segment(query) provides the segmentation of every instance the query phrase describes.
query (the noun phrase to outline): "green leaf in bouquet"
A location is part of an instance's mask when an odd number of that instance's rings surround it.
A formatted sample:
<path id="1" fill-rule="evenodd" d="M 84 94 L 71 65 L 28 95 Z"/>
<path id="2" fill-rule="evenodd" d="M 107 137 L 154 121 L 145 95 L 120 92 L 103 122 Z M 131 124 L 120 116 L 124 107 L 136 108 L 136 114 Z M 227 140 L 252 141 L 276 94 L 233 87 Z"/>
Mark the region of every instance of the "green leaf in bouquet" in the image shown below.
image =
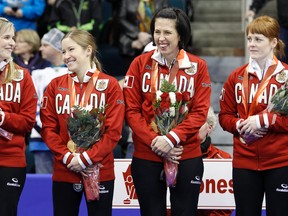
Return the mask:
<path id="1" fill-rule="evenodd" d="M 92 147 L 100 138 L 103 132 L 103 124 L 105 115 L 104 113 L 105 107 L 100 109 L 93 108 L 91 107 L 85 108 L 78 106 L 74 106 L 72 110 L 72 114 L 68 119 L 67 125 L 70 136 L 72 140 L 79 148 L 88 149 Z"/>
<path id="2" fill-rule="evenodd" d="M 278 89 L 276 93 L 272 96 L 270 104 L 268 106 L 268 111 L 270 110 L 271 112 L 276 113 L 278 114 L 287 116 L 288 114 L 288 89 L 287 80 L 286 83 Z"/>
<path id="3" fill-rule="evenodd" d="M 161 83 L 160 91 L 165 92 L 177 92 L 176 86 L 172 84 L 171 84 L 165 79 L 163 79 Z"/>

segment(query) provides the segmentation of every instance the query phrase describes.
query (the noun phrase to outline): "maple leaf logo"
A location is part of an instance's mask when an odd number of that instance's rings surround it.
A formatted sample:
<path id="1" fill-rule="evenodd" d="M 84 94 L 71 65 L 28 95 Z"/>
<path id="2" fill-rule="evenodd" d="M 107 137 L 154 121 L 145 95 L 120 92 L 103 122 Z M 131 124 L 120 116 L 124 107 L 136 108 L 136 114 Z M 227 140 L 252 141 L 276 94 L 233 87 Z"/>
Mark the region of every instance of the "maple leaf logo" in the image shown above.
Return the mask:
<path id="1" fill-rule="evenodd" d="M 124 200 L 124 204 L 130 204 L 130 200 L 134 199 L 138 199 L 135 189 L 134 183 L 133 180 L 131 173 L 131 163 L 127 168 L 126 172 L 122 172 L 123 174 L 123 176 L 125 184 L 126 192 L 129 197 L 128 198 Z"/>

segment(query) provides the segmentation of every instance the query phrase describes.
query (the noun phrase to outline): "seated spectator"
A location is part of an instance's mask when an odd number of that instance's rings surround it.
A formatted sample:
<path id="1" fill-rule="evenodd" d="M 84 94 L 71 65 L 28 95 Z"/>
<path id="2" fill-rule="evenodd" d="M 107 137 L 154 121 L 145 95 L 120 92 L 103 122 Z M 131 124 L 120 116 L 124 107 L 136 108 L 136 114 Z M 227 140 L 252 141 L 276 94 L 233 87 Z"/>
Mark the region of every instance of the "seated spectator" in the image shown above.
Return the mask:
<path id="1" fill-rule="evenodd" d="M 210 135 L 215 128 L 217 123 L 217 116 L 216 116 L 212 107 L 210 107 L 208 112 L 207 119 L 206 123 L 200 128 L 199 134 L 201 141 L 201 150 L 203 154 L 203 158 L 216 158 L 221 159 L 226 158 L 232 158 L 230 154 L 217 148 L 211 143 L 211 139 Z"/>
<path id="2" fill-rule="evenodd" d="M 210 107 L 208 113 L 206 123 L 200 128 L 199 132 L 199 136 L 201 140 L 201 150 L 203 155 L 203 159 L 204 158 L 212 159 L 210 158 L 218 159 L 231 158 L 231 155 L 227 152 L 224 151 L 217 148 L 211 143 L 211 139 L 210 135 L 215 128 L 217 123 L 217 116 L 216 116 L 212 107 Z M 202 209 L 198 209 L 197 211 L 197 215 L 195 216 L 229 216 L 232 214 L 233 210 L 224 210 L 220 209 L 214 210 Z M 170 209 L 167 209 L 167 216 L 171 215 Z"/>
<path id="3" fill-rule="evenodd" d="M 18 31 L 22 29 L 31 29 L 36 30 L 36 23 L 37 19 L 41 16 L 44 11 L 45 5 L 45 1 L 43 0 L 18 0 L 14 1 L 10 0 L 0 0 L 0 16 L 9 19 L 14 25 L 16 29 L 16 31 Z"/>
<path id="4" fill-rule="evenodd" d="M 39 49 L 41 44 L 39 35 L 38 34 L 35 30 L 29 29 L 23 29 L 17 32 L 16 33 L 16 43 L 15 48 L 13 52 L 13 59 L 15 63 L 22 67 L 29 69 L 30 72 L 37 69 L 41 69 L 47 67 L 51 65 L 49 61 L 43 59 L 40 54 Z"/>
<path id="5" fill-rule="evenodd" d="M 210 135 L 215 128 L 217 123 L 217 118 L 212 107 L 210 107 L 208 112 L 207 119 L 206 123 L 201 127 L 199 131 L 199 135 L 201 140 L 201 149 L 203 156 L 203 158 L 205 158 L 212 159 L 210 158 L 219 159 L 231 158 L 231 156 L 229 153 L 217 148 L 211 143 L 211 139 Z M 199 209 L 197 213 L 197 216 L 229 216 L 232 214 L 233 210 L 223 210 L 219 209 L 215 210 Z"/>
<path id="6" fill-rule="evenodd" d="M 67 73 L 68 70 L 64 63 L 62 58 L 61 41 L 65 34 L 55 28 L 53 28 L 42 37 L 40 50 L 43 58 L 51 62 L 52 66 L 41 69 L 33 70 L 32 73 L 32 77 L 36 90 L 38 96 L 37 111 L 36 118 L 36 122 L 30 136 L 29 143 L 29 150 L 33 153 L 35 162 L 35 173 L 52 173 L 53 169 L 53 155 L 52 153 L 43 140 L 40 134 L 40 132 L 42 125 L 40 118 L 40 107 L 43 94 L 46 88 L 52 79 Z"/>

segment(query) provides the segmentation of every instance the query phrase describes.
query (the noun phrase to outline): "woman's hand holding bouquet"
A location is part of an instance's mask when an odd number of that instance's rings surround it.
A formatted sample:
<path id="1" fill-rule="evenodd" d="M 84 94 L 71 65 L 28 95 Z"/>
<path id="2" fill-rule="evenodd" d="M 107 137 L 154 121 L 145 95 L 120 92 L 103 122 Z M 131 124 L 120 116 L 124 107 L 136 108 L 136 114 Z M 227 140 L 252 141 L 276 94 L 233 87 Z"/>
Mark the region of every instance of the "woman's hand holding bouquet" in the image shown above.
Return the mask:
<path id="1" fill-rule="evenodd" d="M 181 123 L 186 116 L 188 112 L 187 104 L 189 103 L 190 97 L 188 92 L 181 93 L 177 90 L 175 86 L 164 79 L 162 81 L 160 90 L 156 92 L 156 99 L 154 105 L 154 113 L 155 111 L 154 119 L 151 124 L 151 126 L 155 132 L 161 134 L 152 140 L 151 147 L 155 153 L 164 158 L 164 168 L 167 186 L 172 187 L 176 185 L 176 176 L 177 178 L 179 160 L 184 149 L 178 145 L 173 147 L 167 142 L 165 135 L 180 123 Z"/>
<path id="2" fill-rule="evenodd" d="M 268 129 L 264 128 L 259 128 L 257 124 L 257 120 L 258 116 L 256 115 L 252 115 L 254 116 L 249 116 L 246 120 L 242 120 L 239 125 L 238 128 L 239 133 L 241 137 L 241 141 L 246 144 L 250 144 L 257 140 L 258 139 L 264 137 L 265 133 L 266 135 L 268 131 Z"/>
<path id="3" fill-rule="evenodd" d="M 80 163 L 80 154 L 92 148 L 95 143 L 96 145 L 98 140 L 99 141 L 104 131 L 104 120 L 105 116 L 104 111 L 105 111 L 105 107 L 98 109 L 90 107 L 91 106 L 86 107 L 74 106 L 72 109 L 71 115 L 68 119 L 67 125 L 69 133 L 71 140 L 67 144 L 71 152 L 73 152 L 74 157 L 68 165 L 67 168 L 75 172 L 82 174 L 82 178 L 84 186 L 87 201 L 99 200 L 99 173 L 101 165 L 100 162 L 84 168 Z"/>
<path id="4" fill-rule="evenodd" d="M 249 116 L 246 120 L 244 120 L 239 124 L 238 129 L 238 133 L 239 131 L 241 141 L 246 144 L 250 144 L 259 139 L 259 138 L 263 138 L 267 133 L 268 129 L 264 127 L 261 127 L 261 125 L 257 124 L 257 119 L 261 118 L 258 116 L 267 113 L 273 113 L 279 115 L 287 116 L 288 114 L 288 80 L 287 78 L 284 85 L 282 85 L 272 97 L 267 107 L 263 112 L 258 115 Z"/>
<path id="5" fill-rule="evenodd" d="M 159 155 L 159 156 L 166 157 L 166 156 L 168 153 L 172 148 L 169 144 L 165 139 L 164 136 L 159 136 L 155 137 L 152 141 L 151 145 L 152 151 Z"/>

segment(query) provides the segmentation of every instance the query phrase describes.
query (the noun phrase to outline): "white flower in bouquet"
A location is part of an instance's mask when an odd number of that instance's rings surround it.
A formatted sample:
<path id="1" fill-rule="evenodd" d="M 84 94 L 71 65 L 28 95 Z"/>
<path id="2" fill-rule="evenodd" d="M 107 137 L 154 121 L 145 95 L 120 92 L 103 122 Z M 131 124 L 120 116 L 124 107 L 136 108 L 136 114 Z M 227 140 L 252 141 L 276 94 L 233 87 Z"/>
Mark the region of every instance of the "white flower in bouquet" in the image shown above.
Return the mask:
<path id="1" fill-rule="evenodd" d="M 163 92 L 159 90 L 156 92 L 156 99 L 157 101 L 161 101 L 161 96 Z"/>
<path id="2" fill-rule="evenodd" d="M 176 94 L 173 92 L 169 92 L 170 103 L 172 104 L 172 105 L 176 103 Z"/>
<path id="3" fill-rule="evenodd" d="M 190 101 L 190 95 L 187 91 L 182 93 L 178 91 L 175 85 L 171 84 L 166 80 L 162 80 L 160 91 L 156 91 L 156 100 L 154 105 L 155 119 L 151 122 L 151 126 L 154 131 L 162 135 L 166 135 L 169 131 L 175 127 L 184 120 L 187 115 L 188 111 L 187 105 Z M 176 182 L 176 178 L 178 170 L 178 164 L 173 163 L 165 158 L 164 163 L 164 168 L 167 186 L 171 187 L 175 186 Z"/>
<path id="4" fill-rule="evenodd" d="M 89 112 L 93 109 L 93 106 L 91 105 L 87 105 L 84 109 Z"/>
<path id="5" fill-rule="evenodd" d="M 170 112 L 169 115 L 170 113 L 170 117 L 175 117 L 175 113 L 176 115 L 175 111 L 176 113 L 175 108 L 176 107 L 171 107 L 169 108 Z"/>

